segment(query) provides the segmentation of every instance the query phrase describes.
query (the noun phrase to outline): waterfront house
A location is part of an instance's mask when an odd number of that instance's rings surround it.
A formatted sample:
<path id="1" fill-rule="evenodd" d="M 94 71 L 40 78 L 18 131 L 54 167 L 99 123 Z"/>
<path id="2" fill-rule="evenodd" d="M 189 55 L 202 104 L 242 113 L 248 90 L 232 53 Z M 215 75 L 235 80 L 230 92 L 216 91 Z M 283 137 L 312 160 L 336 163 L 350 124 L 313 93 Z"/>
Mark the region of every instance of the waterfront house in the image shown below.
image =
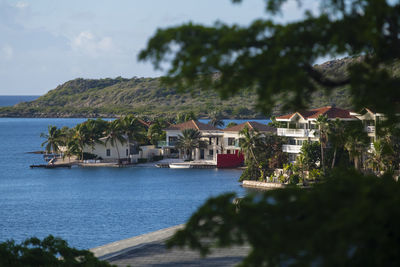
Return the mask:
<path id="1" fill-rule="evenodd" d="M 363 122 L 364 128 L 368 135 L 370 139 L 371 148 L 373 146 L 373 142 L 377 141 L 378 138 L 377 133 L 377 125 L 378 125 L 384 120 L 385 120 L 384 114 L 374 112 L 367 108 L 365 108 L 359 112 L 351 112 L 351 115 L 355 116 L 357 118 Z"/>
<path id="2" fill-rule="evenodd" d="M 281 123 L 281 126 L 277 130 L 277 135 L 289 138 L 287 144 L 283 145 L 282 150 L 288 153 L 288 157 L 291 162 L 295 161 L 299 153 L 304 141 L 318 141 L 319 137 L 318 128 L 316 124 L 317 118 L 321 115 L 326 116 L 328 120 L 334 120 L 338 119 L 342 121 L 354 121 L 358 119 L 351 111 L 331 106 L 324 107 L 308 110 L 295 112 L 281 116 L 276 117 L 276 121 Z"/>
<path id="3" fill-rule="evenodd" d="M 240 133 L 246 126 L 250 130 L 258 131 L 262 135 L 266 136 L 267 135 L 271 135 L 276 134 L 276 128 L 267 125 L 252 121 L 248 121 L 238 125 L 223 129 L 224 134 L 223 137 L 223 149 L 222 154 L 237 154 L 240 149 L 239 142 L 240 144 Z"/>
<path id="4" fill-rule="evenodd" d="M 208 145 L 204 148 L 197 148 L 193 150 L 192 158 L 196 160 L 204 160 L 217 161 L 217 154 L 222 152 L 222 141 L 224 132 L 222 130 L 208 124 L 203 123 L 193 120 L 191 120 L 186 122 L 178 124 L 172 125 L 165 129 L 166 133 L 166 141 L 158 143 L 160 148 L 161 147 L 163 151 L 163 155 L 171 157 L 175 156 L 181 158 L 185 157 L 174 147 L 178 139 L 178 136 L 182 135 L 182 131 L 186 129 L 193 129 L 197 130 L 201 133 L 202 137 L 201 139 Z"/>

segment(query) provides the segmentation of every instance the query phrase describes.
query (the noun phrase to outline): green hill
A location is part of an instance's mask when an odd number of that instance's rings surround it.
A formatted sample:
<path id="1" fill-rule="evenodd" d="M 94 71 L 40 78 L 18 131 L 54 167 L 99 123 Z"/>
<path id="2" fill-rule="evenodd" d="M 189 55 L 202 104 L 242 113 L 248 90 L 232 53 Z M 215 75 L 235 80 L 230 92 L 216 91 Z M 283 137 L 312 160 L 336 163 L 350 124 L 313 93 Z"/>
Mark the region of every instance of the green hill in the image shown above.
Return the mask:
<path id="1" fill-rule="evenodd" d="M 226 118 L 260 118 L 264 116 L 255 110 L 256 95 L 248 90 L 243 90 L 240 95 L 222 101 L 215 92 L 211 90 L 195 91 L 191 93 L 178 93 L 174 88 L 162 86 L 159 78 L 135 78 L 127 79 L 119 77 L 113 79 L 109 78 L 103 79 L 84 79 L 80 78 L 69 81 L 57 87 L 34 101 L 21 103 L 11 107 L 0 107 L 0 117 L 111 117 L 124 114 L 133 113 L 149 116 L 159 115 L 174 116 L 180 112 L 193 111 L 201 117 L 206 117 L 209 112 L 215 110 L 221 111 Z M 328 95 L 322 91 L 314 93 L 310 103 L 310 107 L 316 107 L 333 104 L 345 108 L 351 108 L 350 99 L 346 88 L 339 88 Z M 359 59 L 346 58 L 332 61 L 316 66 L 325 73 L 334 77 L 343 77 L 346 73 L 346 68 L 352 61 Z M 275 110 L 279 114 L 279 104 Z"/>

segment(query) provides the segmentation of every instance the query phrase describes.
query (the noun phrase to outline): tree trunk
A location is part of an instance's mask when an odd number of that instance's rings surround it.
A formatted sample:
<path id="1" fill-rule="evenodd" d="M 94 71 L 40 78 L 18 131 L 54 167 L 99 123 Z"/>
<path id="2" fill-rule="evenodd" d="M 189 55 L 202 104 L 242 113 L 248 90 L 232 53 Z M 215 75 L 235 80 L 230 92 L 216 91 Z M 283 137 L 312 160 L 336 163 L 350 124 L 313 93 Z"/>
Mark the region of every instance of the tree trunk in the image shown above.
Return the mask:
<path id="1" fill-rule="evenodd" d="M 337 146 L 335 146 L 335 150 L 334 151 L 332 163 L 331 168 L 333 169 L 335 165 L 335 162 L 337 150 Z"/>
<path id="2" fill-rule="evenodd" d="M 259 164 L 252 149 L 250 146 L 250 151 L 252 155 L 252 156 L 254 159 L 257 165 L 259 165 Z"/>
<path id="3" fill-rule="evenodd" d="M 115 145 L 117 151 L 118 159 L 118 164 L 120 164 L 120 155 L 117 143 L 117 142 L 116 140 Z"/>
<path id="4" fill-rule="evenodd" d="M 321 165 L 323 173 L 325 173 L 324 158 L 324 152 L 322 142 L 321 143 Z"/>

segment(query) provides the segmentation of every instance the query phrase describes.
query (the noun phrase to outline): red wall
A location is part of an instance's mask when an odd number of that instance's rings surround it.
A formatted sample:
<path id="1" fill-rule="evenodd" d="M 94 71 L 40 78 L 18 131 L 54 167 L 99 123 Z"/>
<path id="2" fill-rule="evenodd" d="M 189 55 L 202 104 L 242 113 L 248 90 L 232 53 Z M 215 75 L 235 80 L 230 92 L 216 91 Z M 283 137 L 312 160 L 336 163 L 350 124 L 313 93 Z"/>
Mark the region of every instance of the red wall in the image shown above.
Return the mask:
<path id="1" fill-rule="evenodd" d="M 238 154 L 240 155 L 234 154 L 217 154 L 217 168 L 234 168 L 238 167 L 242 165 L 244 161 L 244 157 L 243 154 Z"/>

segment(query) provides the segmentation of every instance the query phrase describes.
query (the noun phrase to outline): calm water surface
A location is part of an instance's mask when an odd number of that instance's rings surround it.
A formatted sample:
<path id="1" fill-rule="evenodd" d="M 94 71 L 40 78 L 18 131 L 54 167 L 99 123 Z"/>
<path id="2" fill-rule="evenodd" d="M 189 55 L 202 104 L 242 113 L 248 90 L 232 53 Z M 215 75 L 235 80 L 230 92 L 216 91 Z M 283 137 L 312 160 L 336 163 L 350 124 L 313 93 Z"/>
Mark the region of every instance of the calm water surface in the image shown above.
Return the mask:
<path id="1" fill-rule="evenodd" d="M 0 106 L 12 106 L 18 103 L 23 102 L 32 101 L 41 96 L 37 95 L 0 95 Z"/>
<path id="2" fill-rule="evenodd" d="M 89 248 L 167 227 L 184 223 L 189 217 L 208 197 L 229 191 L 234 191 L 241 195 L 246 194 L 237 181 L 241 173 L 237 170 L 183 170 L 148 168 L 94 168 L 50 169 L 30 169 L 29 165 L 35 163 L 43 163 L 41 155 L 27 154 L 26 152 L 39 150 L 42 140 L 39 136 L 41 132 L 45 132 L 49 124 L 59 126 L 73 126 L 86 119 L 18 119 L 0 118 L 0 240 L 13 239 L 20 241 L 32 236 L 44 237 L 50 234 L 64 238 L 72 245 L 81 248 Z"/>

